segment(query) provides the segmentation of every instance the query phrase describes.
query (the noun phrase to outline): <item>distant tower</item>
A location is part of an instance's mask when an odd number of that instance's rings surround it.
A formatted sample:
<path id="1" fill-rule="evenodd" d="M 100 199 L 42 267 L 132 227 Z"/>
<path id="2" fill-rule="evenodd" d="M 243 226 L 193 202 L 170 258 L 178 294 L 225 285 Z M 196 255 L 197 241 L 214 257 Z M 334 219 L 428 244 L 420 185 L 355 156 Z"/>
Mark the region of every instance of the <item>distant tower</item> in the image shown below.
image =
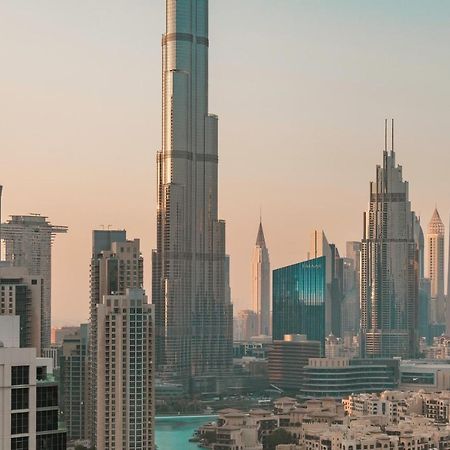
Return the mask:
<path id="1" fill-rule="evenodd" d="M 255 247 L 253 252 L 252 267 L 252 291 L 253 309 L 257 315 L 257 334 L 267 335 L 271 335 L 270 324 L 270 310 L 271 306 L 270 297 L 270 262 L 269 253 L 266 244 L 263 229 L 262 222 L 260 221 Z"/>
<path id="2" fill-rule="evenodd" d="M 426 275 L 431 283 L 431 323 L 445 323 L 445 271 L 444 267 L 445 251 L 445 227 L 441 219 L 437 209 L 435 209 L 427 230 L 426 241 Z"/>
<path id="3" fill-rule="evenodd" d="M 383 165 L 376 168 L 376 181 L 370 183 L 370 197 L 368 210 L 364 215 L 364 233 L 362 241 L 361 256 L 361 355 L 368 358 L 395 357 L 411 358 L 417 356 L 418 346 L 418 286 L 419 272 L 418 249 L 414 227 L 416 223 L 415 213 L 411 211 L 408 182 L 403 180 L 402 167 L 396 165 L 392 124 L 392 145 L 390 150 L 387 149 L 387 122 L 385 128 L 385 146 L 383 154 Z"/>
<path id="4" fill-rule="evenodd" d="M 448 242 L 449 242 L 448 263 L 448 268 L 447 289 L 447 295 L 446 302 L 447 300 L 446 307 L 446 325 L 447 334 L 450 334 L 450 220 L 449 223 L 449 238 Z"/>
<path id="5" fill-rule="evenodd" d="M 2 224 L 2 238 L 5 242 L 6 256 L 6 261 L 11 261 L 15 267 L 23 267 L 28 269 L 29 275 L 35 276 L 40 275 L 43 280 L 43 290 L 41 314 L 41 349 L 49 348 L 51 343 L 51 249 L 54 238 L 57 233 L 67 233 L 67 227 L 63 226 L 54 226 L 48 221 L 46 217 L 38 215 L 31 215 L 25 216 L 19 215 L 15 215 L 6 223 Z"/>

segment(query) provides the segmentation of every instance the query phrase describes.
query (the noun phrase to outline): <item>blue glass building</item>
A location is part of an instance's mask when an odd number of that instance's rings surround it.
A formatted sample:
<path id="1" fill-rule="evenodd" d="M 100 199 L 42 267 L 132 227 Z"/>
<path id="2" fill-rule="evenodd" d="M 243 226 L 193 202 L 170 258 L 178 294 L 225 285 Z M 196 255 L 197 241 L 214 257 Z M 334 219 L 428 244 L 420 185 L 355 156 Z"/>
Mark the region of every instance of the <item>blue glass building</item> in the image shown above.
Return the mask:
<path id="1" fill-rule="evenodd" d="M 326 257 L 323 256 L 285 267 L 273 270 L 273 340 L 282 340 L 285 334 L 305 334 L 308 340 L 320 341 L 323 349 L 326 335 L 326 313 L 325 309 L 327 294 L 326 271 Z"/>

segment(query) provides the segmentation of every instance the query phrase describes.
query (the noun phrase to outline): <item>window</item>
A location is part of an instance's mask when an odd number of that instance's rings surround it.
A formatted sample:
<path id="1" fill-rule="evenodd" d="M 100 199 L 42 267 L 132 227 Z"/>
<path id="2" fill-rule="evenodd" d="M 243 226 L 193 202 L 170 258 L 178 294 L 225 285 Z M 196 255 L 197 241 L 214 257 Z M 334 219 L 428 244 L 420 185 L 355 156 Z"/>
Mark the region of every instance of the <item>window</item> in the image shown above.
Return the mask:
<path id="1" fill-rule="evenodd" d="M 29 420 L 28 413 L 15 413 L 11 415 L 11 434 L 14 435 L 19 434 L 28 433 L 28 424 Z"/>
<path id="2" fill-rule="evenodd" d="M 58 410 L 46 410 L 42 411 L 37 411 L 37 418 L 36 431 L 38 432 L 54 430 L 58 429 Z"/>
<path id="3" fill-rule="evenodd" d="M 37 408 L 54 407 L 58 406 L 58 386 L 51 386 L 39 387 L 38 385 L 37 392 Z"/>
<path id="4" fill-rule="evenodd" d="M 12 369 L 12 386 L 23 385 L 28 385 L 29 383 L 29 366 L 13 366 Z"/>
<path id="5" fill-rule="evenodd" d="M 29 438 L 27 437 L 19 437 L 17 438 L 12 438 L 11 441 L 11 450 L 29 450 Z"/>
<path id="6" fill-rule="evenodd" d="M 11 409 L 14 410 L 19 410 L 28 409 L 29 405 L 29 389 L 27 388 L 22 388 L 18 389 L 12 389 L 11 394 Z"/>

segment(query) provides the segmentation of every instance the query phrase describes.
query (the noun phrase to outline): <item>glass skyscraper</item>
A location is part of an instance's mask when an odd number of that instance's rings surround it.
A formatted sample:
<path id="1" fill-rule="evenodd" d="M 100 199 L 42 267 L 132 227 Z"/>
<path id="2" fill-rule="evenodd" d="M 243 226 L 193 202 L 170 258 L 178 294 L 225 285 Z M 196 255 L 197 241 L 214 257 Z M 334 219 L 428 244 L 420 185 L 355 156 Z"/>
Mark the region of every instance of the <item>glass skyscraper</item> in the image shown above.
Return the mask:
<path id="1" fill-rule="evenodd" d="M 326 257 L 322 256 L 289 266 L 273 270 L 273 340 L 283 340 L 285 334 L 305 334 L 309 340 L 320 341 L 323 347 L 327 331 L 326 320 L 326 300 L 327 294 L 326 271 Z"/>

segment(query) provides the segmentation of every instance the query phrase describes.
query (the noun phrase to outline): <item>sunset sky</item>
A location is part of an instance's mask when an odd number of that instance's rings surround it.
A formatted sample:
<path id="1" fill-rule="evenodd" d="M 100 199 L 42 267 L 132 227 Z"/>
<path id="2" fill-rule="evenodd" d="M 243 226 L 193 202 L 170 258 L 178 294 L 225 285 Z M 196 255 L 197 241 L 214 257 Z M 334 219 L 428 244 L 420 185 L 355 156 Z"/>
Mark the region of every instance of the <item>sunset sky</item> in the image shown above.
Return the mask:
<path id="1" fill-rule="evenodd" d="M 384 117 L 395 117 L 397 158 L 410 185 L 411 199 L 425 230 L 436 203 L 447 226 L 450 211 L 450 1 L 446 0 L 323 0 L 210 0 L 210 112 L 220 115 L 220 216 L 227 221 L 227 248 L 231 258 L 232 297 L 236 310 L 250 306 L 251 256 L 257 232 L 260 207 L 273 268 L 305 259 L 311 230 L 320 227 L 345 254 L 345 241 L 362 239 L 362 212 L 367 207 L 369 183 L 382 156 Z M 0 184 L 4 185 L 3 218 L 10 214 L 43 213 L 56 225 L 68 225 L 69 234 L 57 236 L 53 256 L 53 320 L 55 325 L 76 324 L 88 319 L 91 231 L 103 225 L 127 229 L 130 238 L 140 237 L 145 261 L 145 288 L 151 296 L 151 250 L 155 246 L 156 176 L 155 154 L 161 143 L 161 36 L 164 31 L 164 0 L 0 0 Z"/>

